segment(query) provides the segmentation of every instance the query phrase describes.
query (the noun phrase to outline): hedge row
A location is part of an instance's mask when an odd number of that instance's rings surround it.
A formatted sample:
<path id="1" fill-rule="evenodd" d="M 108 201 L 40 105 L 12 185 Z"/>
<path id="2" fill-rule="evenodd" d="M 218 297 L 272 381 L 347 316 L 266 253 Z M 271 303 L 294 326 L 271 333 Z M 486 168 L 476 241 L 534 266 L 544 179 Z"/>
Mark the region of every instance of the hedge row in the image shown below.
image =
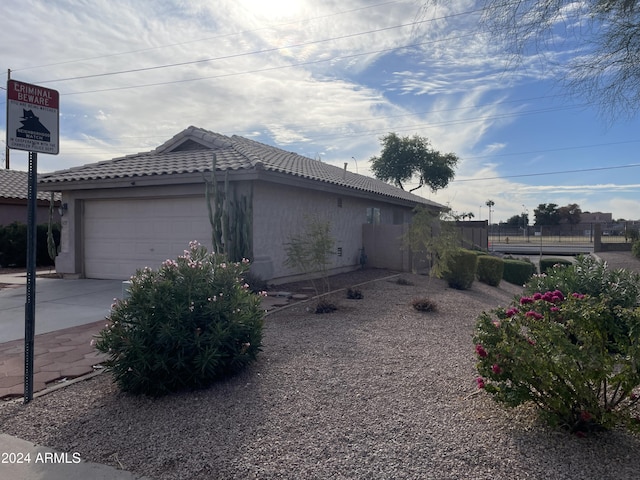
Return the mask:
<path id="1" fill-rule="evenodd" d="M 25 268 L 27 256 L 27 225 L 17 222 L 8 225 L 0 226 L 0 267 L 6 267 Z M 36 264 L 39 266 L 49 266 L 54 265 L 54 261 L 49 257 L 47 246 L 47 239 L 48 225 L 37 225 L 36 248 Z M 57 251 L 60 241 L 60 229 L 59 225 L 53 225 L 53 235 Z"/>
<path id="2" fill-rule="evenodd" d="M 498 286 L 501 280 L 518 285 L 524 285 L 537 272 L 534 264 L 526 260 L 504 259 L 489 255 L 483 252 L 460 249 L 450 256 L 447 262 L 446 271 L 443 275 L 450 287 L 458 289 L 469 289 L 476 278 L 480 281 L 492 286 Z M 559 263 L 557 259 L 553 259 L 553 264 Z"/>

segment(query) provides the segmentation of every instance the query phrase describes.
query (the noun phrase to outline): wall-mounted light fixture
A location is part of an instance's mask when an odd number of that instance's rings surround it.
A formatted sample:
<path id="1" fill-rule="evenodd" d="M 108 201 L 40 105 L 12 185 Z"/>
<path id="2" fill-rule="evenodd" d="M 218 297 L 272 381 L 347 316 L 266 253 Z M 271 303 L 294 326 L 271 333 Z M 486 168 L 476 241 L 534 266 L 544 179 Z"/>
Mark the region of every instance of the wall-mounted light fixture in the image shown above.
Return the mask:
<path id="1" fill-rule="evenodd" d="M 65 215 L 65 214 L 68 210 L 68 204 L 66 203 L 62 203 L 58 209 L 58 211 L 61 217 Z"/>

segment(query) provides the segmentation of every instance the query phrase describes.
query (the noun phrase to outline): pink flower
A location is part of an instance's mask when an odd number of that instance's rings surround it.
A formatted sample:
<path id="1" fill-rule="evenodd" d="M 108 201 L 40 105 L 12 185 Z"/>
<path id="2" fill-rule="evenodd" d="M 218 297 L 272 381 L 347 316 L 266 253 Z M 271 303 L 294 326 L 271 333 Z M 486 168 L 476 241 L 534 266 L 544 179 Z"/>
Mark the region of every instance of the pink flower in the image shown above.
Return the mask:
<path id="1" fill-rule="evenodd" d="M 506 311 L 506 315 L 507 317 L 511 317 L 519 313 L 519 311 L 518 309 L 514 307 Z"/>
<path id="2" fill-rule="evenodd" d="M 477 377 L 475 381 L 476 381 L 477 387 L 478 389 L 482 389 L 485 388 L 485 383 L 483 378 L 481 377 Z"/>
<path id="3" fill-rule="evenodd" d="M 580 412 L 580 419 L 585 422 L 590 420 L 592 419 L 592 415 L 587 411 L 584 411 L 584 410 Z"/>
<path id="4" fill-rule="evenodd" d="M 528 311 L 525 315 L 527 317 L 533 318 L 537 320 L 543 319 L 544 317 L 543 315 L 539 313 L 532 310 Z"/>
<path id="5" fill-rule="evenodd" d="M 536 342 L 535 341 L 531 339 L 527 339 L 527 341 L 530 345 L 535 346 L 536 344 Z"/>
<path id="6" fill-rule="evenodd" d="M 538 292 L 536 292 L 535 294 L 534 292 L 533 299 L 536 300 L 540 300 L 542 298 L 542 294 Z"/>
<path id="7" fill-rule="evenodd" d="M 503 372 L 502 371 L 501 367 L 497 364 L 493 364 L 492 366 L 492 370 L 494 374 L 498 375 Z"/>
<path id="8" fill-rule="evenodd" d="M 476 353 L 482 358 L 486 358 L 488 355 L 488 354 L 481 344 L 477 344 L 475 348 Z"/>
<path id="9" fill-rule="evenodd" d="M 528 297 L 521 297 L 520 302 L 521 306 L 522 305 L 533 303 L 534 300 L 532 298 Z"/>
<path id="10" fill-rule="evenodd" d="M 493 321 L 492 324 L 493 324 L 495 328 L 499 328 L 501 324 L 500 323 L 499 321 Z"/>
<path id="11" fill-rule="evenodd" d="M 554 312 L 558 312 L 560 309 L 558 307 L 554 306 L 550 308 L 550 311 Z"/>
<path id="12" fill-rule="evenodd" d="M 577 299 L 584 299 L 585 297 L 585 295 L 580 293 L 572 293 L 572 296 Z"/>

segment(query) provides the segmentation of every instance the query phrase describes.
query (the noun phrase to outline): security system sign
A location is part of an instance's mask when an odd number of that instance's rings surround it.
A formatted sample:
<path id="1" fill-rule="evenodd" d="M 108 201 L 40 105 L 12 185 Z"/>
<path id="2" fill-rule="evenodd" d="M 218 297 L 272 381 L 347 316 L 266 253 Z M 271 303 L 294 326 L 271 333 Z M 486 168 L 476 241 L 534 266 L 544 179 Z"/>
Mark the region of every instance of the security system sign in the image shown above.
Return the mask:
<path id="1" fill-rule="evenodd" d="M 8 148 L 55 155 L 59 153 L 59 95 L 58 91 L 10 79 L 7 84 L 7 144 Z"/>

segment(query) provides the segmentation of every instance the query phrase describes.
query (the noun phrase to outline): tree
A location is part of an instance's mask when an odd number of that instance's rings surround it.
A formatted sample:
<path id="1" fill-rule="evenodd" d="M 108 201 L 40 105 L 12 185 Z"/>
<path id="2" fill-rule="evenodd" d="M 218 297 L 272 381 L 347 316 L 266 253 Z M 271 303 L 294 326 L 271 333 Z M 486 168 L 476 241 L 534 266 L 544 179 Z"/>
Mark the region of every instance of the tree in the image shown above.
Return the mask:
<path id="1" fill-rule="evenodd" d="M 533 49 L 534 53 L 556 51 L 559 39 L 569 40 L 574 39 L 579 48 L 562 73 L 565 83 L 574 94 L 585 96 L 589 102 L 599 105 L 602 112 L 611 117 L 616 117 L 626 112 L 629 117 L 635 115 L 640 107 L 640 70 L 638 66 L 640 58 L 640 3 L 636 0 L 586 0 L 579 2 L 572 0 L 520 0 L 508 2 L 501 0 L 484 0 L 483 5 L 483 22 L 492 35 L 504 40 L 517 59 L 522 59 L 529 50 Z"/>
<path id="2" fill-rule="evenodd" d="M 505 224 L 509 226 L 516 227 L 522 227 L 528 225 L 529 221 L 528 214 L 524 213 L 523 213 L 519 215 L 515 215 L 506 220 Z"/>
<path id="3" fill-rule="evenodd" d="M 404 190 L 403 183 L 409 181 L 417 174 L 420 184 L 411 191 L 426 185 L 434 192 L 439 189 L 446 187 L 455 175 L 454 168 L 457 164 L 459 159 L 454 153 L 443 154 L 432 148 L 428 139 L 415 135 L 411 137 L 401 137 L 394 133 L 390 133 L 381 139 L 382 151 L 379 157 L 374 156 L 370 160 L 372 170 L 376 178 L 388 182 L 392 181 L 395 185 Z"/>
<path id="4" fill-rule="evenodd" d="M 582 212 L 578 204 L 570 204 L 563 207 L 558 208 L 558 213 L 560 217 L 560 220 L 566 220 L 568 224 L 574 225 L 580 223 L 581 215 Z"/>
<path id="5" fill-rule="evenodd" d="M 555 225 L 559 224 L 560 220 L 560 216 L 558 212 L 558 205 L 553 203 L 547 204 L 539 204 L 537 208 L 534 210 L 535 226 L 544 226 Z"/>
<path id="6" fill-rule="evenodd" d="M 331 233 L 331 223 L 315 215 L 305 216 L 305 223 L 302 227 L 302 233 L 291 234 L 285 246 L 286 257 L 284 265 L 307 275 L 314 274 L 321 276 L 321 289 L 317 286 L 313 277 L 311 280 L 317 296 L 329 292 L 329 277 L 328 273 L 335 244 L 335 240 Z"/>
<path id="7" fill-rule="evenodd" d="M 432 211 L 420 205 L 415 208 L 411 223 L 407 232 L 403 238 L 404 243 L 412 249 L 414 261 L 421 256 L 430 259 L 430 275 L 440 277 L 447 272 L 452 259 L 459 250 L 460 240 L 460 233 L 451 221 L 446 221 L 449 212 Z"/>

